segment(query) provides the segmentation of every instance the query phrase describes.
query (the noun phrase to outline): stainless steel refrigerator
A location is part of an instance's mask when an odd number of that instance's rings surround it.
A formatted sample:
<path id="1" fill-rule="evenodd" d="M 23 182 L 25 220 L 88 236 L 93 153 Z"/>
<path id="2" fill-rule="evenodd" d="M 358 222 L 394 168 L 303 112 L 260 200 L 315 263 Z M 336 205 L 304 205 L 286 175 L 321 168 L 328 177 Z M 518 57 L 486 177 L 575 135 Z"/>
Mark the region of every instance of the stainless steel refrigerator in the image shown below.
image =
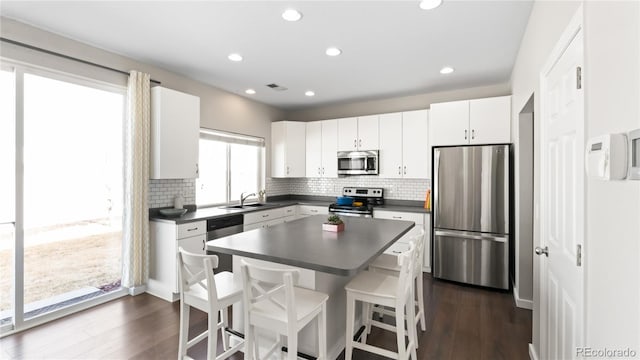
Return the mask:
<path id="1" fill-rule="evenodd" d="M 485 145 L 481 146 L 434 147 L 433 158 L 433 246 L 434 268 L 433 273 L 435 277 L 465 283 L 503 289 L 509 289 L 509 240 L 510 176 L 509 145 Z"/>

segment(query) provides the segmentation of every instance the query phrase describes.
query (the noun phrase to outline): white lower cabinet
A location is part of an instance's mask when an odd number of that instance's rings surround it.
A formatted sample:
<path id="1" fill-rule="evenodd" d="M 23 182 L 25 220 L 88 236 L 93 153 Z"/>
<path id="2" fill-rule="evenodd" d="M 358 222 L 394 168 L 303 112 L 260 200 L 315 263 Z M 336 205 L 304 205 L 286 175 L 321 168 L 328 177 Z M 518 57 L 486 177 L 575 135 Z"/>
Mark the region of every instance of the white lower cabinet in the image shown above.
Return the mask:
<path id="1" fill-rule="evenodd" d="M 385 253 L 392 254 L 397 254 L 407 250 L 409 246 L 409 240 L 418 233 L 421 228 L 424 230 L 424 239 L 425 243 L 423 261 L 423 271 L 431 272 L 430 259 L 430 213 L 419 213 L 395 211 L 383 210 L 374 210 L 374 218 L 383 219 L 400 220 L 411 221 L 415 222 L 415 227 L 411 229 L 411 230 L 385 251 Z"/>
<path id="2" fill-rule="evenodd" d="M 206 236 L 206 220 L 180 224 L 157 221 L 150 221 L 150 234 L 149 281 L 147 285 L 147 292 L 168 301 L 176 301 L 179 297 L 179 289 L 177 269 L 177 255 L 179 246 L 190 252 L 205 254 Z"/>
<path id="3" fill-rule="evenodd" d="M 285 208 L 277 208 L 273 209 L 261 211 L 257 211 L 244 214 L 244 222 L 243 231 L 249 231 L 254 229 L 263 228 L 267 228 L 274 225 L 280 224 L 285 222 Z"/>
<path id="4" fill-rule="evenodd" d="M 328 215 L 328 206 L 324 206 L 304 205 L 298 205 L 298 218 L 321 214 Z"/>

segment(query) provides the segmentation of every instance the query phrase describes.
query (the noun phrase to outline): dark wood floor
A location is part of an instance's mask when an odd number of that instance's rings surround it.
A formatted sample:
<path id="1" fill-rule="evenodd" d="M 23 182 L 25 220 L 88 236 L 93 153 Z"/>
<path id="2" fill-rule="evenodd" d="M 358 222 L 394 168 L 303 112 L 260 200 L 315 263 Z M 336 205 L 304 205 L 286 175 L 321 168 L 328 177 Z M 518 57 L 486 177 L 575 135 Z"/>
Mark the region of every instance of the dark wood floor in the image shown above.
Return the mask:
<path id="1" fill-rule="evenodd" d="M 128 296 L 21 333 L 0 339 L 0 358 L 91 359 L 175 359 L 177 355 L 179 311 L 178 303 L 171 304 L 147 294 L 134 297 Z M 424 287 L 427 318 L 427 330 L 419 333 L 418 359 L 528 359 L 528 344 L 531 340 L 531 311 L 516 308 L 511 294 L 434 280 L 429 276 L 425 276 Z M 385 346 L 390 350 L 396 350 L 394 334 L 374 328 L 367 343 Z M 206 327 L 206 315 L 196 310 L 192 310 L 191 331 L 194 335 Z M 189 355 L 197 359 L 206 359 L 206 341 L 189 350 Z M 355 349 L 354 359 L 385 359 Z M 242 359 L 240 353 L 230 359 Z"/>

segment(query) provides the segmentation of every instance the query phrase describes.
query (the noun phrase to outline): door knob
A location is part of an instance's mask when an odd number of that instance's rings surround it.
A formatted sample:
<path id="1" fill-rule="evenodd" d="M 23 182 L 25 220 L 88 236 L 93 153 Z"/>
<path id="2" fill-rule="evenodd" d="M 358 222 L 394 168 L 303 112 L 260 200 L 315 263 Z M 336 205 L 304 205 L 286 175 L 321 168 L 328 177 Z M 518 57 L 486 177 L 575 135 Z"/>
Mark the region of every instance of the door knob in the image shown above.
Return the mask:
<path id="1" fill-rule="evenodd" d="M 545 248 L 537 247 L 535 248 L 535 252 L 537 255 L 541 255 L 543 254 L 548 257 L 548 246 L 543 247 Z"/>

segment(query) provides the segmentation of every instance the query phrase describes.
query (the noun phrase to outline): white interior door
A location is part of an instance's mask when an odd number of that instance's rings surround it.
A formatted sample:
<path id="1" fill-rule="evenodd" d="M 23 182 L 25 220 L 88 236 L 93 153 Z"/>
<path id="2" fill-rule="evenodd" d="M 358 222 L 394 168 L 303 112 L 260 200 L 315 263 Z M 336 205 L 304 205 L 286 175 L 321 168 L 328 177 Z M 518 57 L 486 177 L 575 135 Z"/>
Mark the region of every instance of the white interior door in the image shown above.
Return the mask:
<path id="1" fill-rule="evenodd" d="M 585 179 L 583 150 L 584 146 L 584 94 L 578 76 L 583 66 L 583 35 L 580 23 L 572 24 L 561 39 L 541 75 L 542 107 L 542 168 L 541 245 L 536 251 L 541 256 L 546 247 L 547 256 L 539 257 L 541 273 L 541 359 L 569 359 L 576 358 L 577 347 L 582 346 L 584 337 L 583 327 L 584 290 L 583 269 L 580 263 L 580 251 L 584 237 L 584 199 Z"/>

